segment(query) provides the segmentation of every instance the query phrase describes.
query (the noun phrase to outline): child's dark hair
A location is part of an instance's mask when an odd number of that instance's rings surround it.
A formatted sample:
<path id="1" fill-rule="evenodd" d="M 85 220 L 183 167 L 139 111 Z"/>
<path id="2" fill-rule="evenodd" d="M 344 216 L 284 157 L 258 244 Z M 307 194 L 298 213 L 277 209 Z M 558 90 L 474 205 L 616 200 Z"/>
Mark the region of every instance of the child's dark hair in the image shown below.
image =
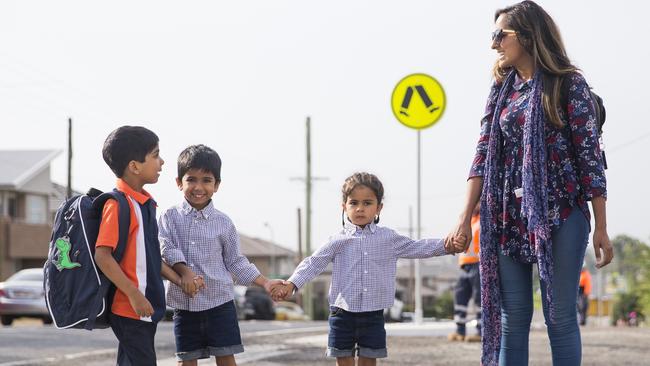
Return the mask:
<path id="1" fill-rule="evenodd" d="M 190 146 L 183 150 L 178 157 L 177 170 L 178 168 L 178 179 L 182 179 L 185 174 L 191 169 L 198 169 L 203 171 L 212 173 L 217 182 L 221 182 L 220 172 L 222 163 L 220 158 L 216 151 L 204 145 L 200 144 Z"/>
<path id="2" fill-rule="evenodd" d="M 357 172 L 345 179 L 342 189 L 342 199 L 344 204 L 348 197 L 357 186 L 364 186 L 370 189 L 374 192 L 377 199 L 377 204 L 380 205 L 384 197 L 384 189 L 380 180 L 373 174 L 365 172 Z M 375 224 L 379 222 L 379 216 L 374 220 Z"/>
<path id="3" fill-rule="evenodd" d="M 103 146 L 102 153 L 103 158 L 106 163 L 118 178 L 122 177 L 129 162 L 133 161 L 144 162 L 147 154 L 151 152 L 158 146 L 159 140 L 157 135 L 149 129 L 139 126 L 122 126 L 111 132 L 106 139 Z"/>

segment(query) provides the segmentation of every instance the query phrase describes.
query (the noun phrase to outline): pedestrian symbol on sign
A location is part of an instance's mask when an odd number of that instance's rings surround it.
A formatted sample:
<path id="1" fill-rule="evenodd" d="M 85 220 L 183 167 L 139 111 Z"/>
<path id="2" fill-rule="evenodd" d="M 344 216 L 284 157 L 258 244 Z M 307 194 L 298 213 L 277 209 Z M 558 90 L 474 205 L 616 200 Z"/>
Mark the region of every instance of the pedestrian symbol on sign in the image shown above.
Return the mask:
<path id="1" fill-rule="evenodd" d="M 394 89 L 391 102 L 394 115 L 400 122 L 408 127 L 416 129 L 423 129 L 431 126 L 437 122 L 444 112 L 446 100 L 444 91 L 439 83 L 433 77 L 423 74 L 412 74 L 402 79 Z"/>
<path id="2" fill-rule="evenodd" d="M 439 109 L 440 107 L 433 106 L 433 104 L 431 100 L 422 85 L 416 85 L 415 88 L 418 94 L 426 106 L 430 113 L 432 113 Z M 409 116 L 407 112 L 408 108 L 409 108 L 413 93 L 413 87 L 409 86 L 407 89 L 402 102 L 400 113 L 408 117 Z"/>

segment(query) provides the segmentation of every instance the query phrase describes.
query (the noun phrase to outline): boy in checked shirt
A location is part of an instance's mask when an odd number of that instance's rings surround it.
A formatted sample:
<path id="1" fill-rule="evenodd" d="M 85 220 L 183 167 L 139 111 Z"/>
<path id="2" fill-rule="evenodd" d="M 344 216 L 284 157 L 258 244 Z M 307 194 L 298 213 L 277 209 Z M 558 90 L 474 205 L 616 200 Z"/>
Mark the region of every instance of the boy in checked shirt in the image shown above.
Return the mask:
<path id="1" fill-rule="evenodd" d="M 426 239 L 415 241 L 388 228 L 378 226 L 384 191 L 382 184 L 375 175 L 367 173 L 356 173 L 346 179 L 342 189 L 343 229 L 312 255 L 304 259 L 281 289 L 274 291 L 273 298 L 277 300 L 301 287 L 322 272 L 329 263 L 333 262 L 332 278 L 329 294 L 330 312 L 327 357 L 335 357 L 337 366 L 353 366 L 357 355 L 359 366 L 371 366 L 376 364 L 376 359 L 387 357 L 383 310 L 392 306 L 395 292 L 396 263 L 398 258 L 425 258 L 459 252 L 464 249 L 464 242 L 453 242 L 441 239 Z"/>
<path id="2" fill-rule="evenodd" d="M 276 286 L 281 286 L 281 280 L 268 280 L 241 253 L 238 233 L 229 217 L 214 208 L 211 197 L 218 190 L 220 182 L 221 159 L 215 151 L 204 145 L 193 145 L 182 151 L 178 159 L 177 185 L 184 195 L 184 202 L 165 211 L 159 219 L 159 236 L 163 260 L 171 266 L 181 277 L 181 287 L 171 284 L 167 296 L 167 304 L 174 308 L 174 330 L 176 342 L 176 356 L 179 365 L 197 365 L 197 359 L 215 357 L 218 366 L 236 366 L 234 354 L 244 352 L 234 302 L 232 274 L 243 285 L 256 284 L 263 287 L 269 292 Z M 185 294 L 194 292 L 194 297 Z"/>

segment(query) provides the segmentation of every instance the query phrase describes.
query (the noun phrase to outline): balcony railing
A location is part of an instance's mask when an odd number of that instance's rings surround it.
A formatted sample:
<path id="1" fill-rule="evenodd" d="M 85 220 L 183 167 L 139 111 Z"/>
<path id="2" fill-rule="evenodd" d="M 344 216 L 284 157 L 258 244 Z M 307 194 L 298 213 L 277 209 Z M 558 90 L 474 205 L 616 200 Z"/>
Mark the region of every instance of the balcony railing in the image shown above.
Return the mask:
<path id="1" fill-rule="evenodd" d="M 27 223 L 22 220 L 10 220 L 4 218 L 0 220 L 0 248 L 7 248 L 8 259 L 20 259 L 18 258 L 30 259 L 47 258 L 48 246 L 51 234 L 52 226 L 49 224 L 33 224 Z"/>

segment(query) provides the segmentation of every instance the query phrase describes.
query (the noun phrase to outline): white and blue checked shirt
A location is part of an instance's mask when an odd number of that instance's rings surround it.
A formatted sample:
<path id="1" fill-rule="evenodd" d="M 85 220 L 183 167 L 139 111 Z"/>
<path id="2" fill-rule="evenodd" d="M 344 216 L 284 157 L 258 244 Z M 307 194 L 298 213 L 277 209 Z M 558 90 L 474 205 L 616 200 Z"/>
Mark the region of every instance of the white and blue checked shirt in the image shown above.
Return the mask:
<path id="1" fill-rule="evenodd" d="M 398 234 L 391 229 L 378 226 L 373 223 L 369 224 L 363 229 L 346 221 L 346 226 L 337 234 L 331 237 L 328 243 L 321 247 L 311 256 L 304 259 L 298 266 L 289 280 L 299 289 L 323 271 L 333 261 L 332 279 L 329 291 L 329 304 L 351 312 L 363 312 L 380 310 L 391 307 L 394 301 L 395 293 L 396 263 L 398 258 L 425 258 L 447 254 L 444 247 L 444 239 L 425 239 L 416 241 Z"/>
<path id="2" fill-rule="evenodd" d="M 159 219 L 159 237 L 163 261 L 171 266 L 182 261 L 197 275 L 203 276 L 206 286 L 192 298 L 186 295 L 179 286 L 170 283 L 167 295 L 167 304 L 176 309 L 195 311 L 201 311 L 216 307 L 234 299 L 232 273 L 237 279 L 238 283 L 249 286 L 260 274 L 255 265 L 251 264 L 245 256 L 241 254 L 239 236 L 234 225 L 228 216 L 214 208 L 212 202 L 199 212 L 184 200 L 182 204 L 173 207 L 163 212 Z"/>

